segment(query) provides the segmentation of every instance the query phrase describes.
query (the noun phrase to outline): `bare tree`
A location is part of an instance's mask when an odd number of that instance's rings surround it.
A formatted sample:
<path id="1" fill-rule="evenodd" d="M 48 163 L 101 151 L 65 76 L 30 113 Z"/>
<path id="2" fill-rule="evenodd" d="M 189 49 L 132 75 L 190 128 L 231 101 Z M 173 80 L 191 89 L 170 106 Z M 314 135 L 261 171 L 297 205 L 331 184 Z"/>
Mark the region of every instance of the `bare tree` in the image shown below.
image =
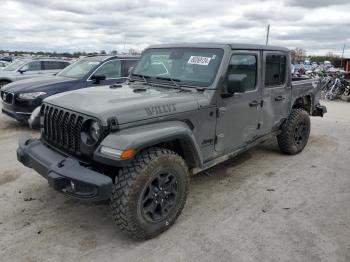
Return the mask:
<path id="1" fill-rule="evenodd" d="M 307 54 L 306 50 L 305 49 L 296 47 L 296 48 L 291 50 L 292 63 L 297 63 L 304 60 L 306 58 Z"/>

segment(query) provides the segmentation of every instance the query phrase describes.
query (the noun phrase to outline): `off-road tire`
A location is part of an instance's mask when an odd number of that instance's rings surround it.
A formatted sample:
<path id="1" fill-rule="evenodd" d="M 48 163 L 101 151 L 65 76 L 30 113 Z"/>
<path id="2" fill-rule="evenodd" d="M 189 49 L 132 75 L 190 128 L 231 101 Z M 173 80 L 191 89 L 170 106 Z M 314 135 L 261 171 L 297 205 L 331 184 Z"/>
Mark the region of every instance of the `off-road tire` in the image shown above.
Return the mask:
<path id="1" fill-rule="evenodd" d="M 291 113 L 288 118 L 283 124 L 281 128 L 281 133 L 277 137 L 279 147 L 282 152 L 286 154 L 293 155 L 300 153 L 304 148 L 307 144 L 310 133 L 310 127 L 311 127 L 309 114 L 305 110 L 301 109 L 292 109 Z M 298 132 L 298 128 L 302 128 L 302 132 Z"/>
<path id="2" fill-rule="evenodd" d="M 136 155 L 134 160 L 128 165 L 120 170 L 119 174 L 116 176 L 110 203 L 112 214 L 116 224 L 124 231 L 136 239 L 143 240 L 155 237 L 166 230 L 173 225 L 175 221 L 180 214 L 185 204 L 188 192 L 189 178 L 188 168 L 185 162 L 179 155 L 172 151 L 164 148 L 153 147 L 142 151 Z M 165 220 L 153 223 L 144 218 L 142 206 L 142 198 L 147 187 L 151 182 L 154 176 L 155 178 L 159 173 L 169 169 L 176 174 L 176 186 L 179 194 L 171 210 Z"/>

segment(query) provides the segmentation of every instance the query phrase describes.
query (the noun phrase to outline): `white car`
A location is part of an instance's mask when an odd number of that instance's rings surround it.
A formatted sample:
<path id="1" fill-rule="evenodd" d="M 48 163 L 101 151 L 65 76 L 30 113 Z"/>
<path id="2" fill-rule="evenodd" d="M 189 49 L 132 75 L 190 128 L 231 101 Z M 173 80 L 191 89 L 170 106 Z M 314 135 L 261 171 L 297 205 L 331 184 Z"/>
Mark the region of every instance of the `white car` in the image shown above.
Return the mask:
<path id="1" fill-rule="evenodd" d="M 5 85 L 12 82 L 19 80 L 47 75 L 49 74 L 53 74 L 57 73 L 70 64 L 70 62 L 65 60 L 40 58 L 38 59 L 19 59 L 10 64 L 0 71 L 0 88 Z"/>
<path id="2" fill-rule="evenodd" d="M 0 70 L 4 69 L 4 68 L 10 64 L 9 62 L 5 61 L 0 61 Z"/>

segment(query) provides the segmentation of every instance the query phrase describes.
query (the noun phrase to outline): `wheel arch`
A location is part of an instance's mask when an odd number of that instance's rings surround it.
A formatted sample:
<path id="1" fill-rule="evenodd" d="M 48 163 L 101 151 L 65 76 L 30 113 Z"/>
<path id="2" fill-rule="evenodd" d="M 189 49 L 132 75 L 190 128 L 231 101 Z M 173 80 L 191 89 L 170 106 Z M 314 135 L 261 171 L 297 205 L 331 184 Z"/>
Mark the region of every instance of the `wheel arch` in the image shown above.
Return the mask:
<path id="1" fill-rule="evenodd" d="M 1 78 L 0 77 L 0 82 L 5 82 L 10 83 L 14 82 L 10 79 L 5 77 Z"/>
<path id="2" fill-rule="evenodd" d="M 304 109 L 307 113 L 311 114 L 312 113 L 313 103 L 312 95 L 311 94 L 307 94 L 307 95 L 302 96 L 294 99 L 292 106 L 292 109 L 300 109 L 298 108 Z"/>
<path id="3" fill-rule="evenodd" d="M 98 161 L 102 157 L 99 151 L 102 146 L 113 148 L 120 150 L 133 149 L 138 153 L 143 150 L 152 147 L 161 147 L 169 149 L 180 155 L 185 161 L 189 168 L 198 167 L 202 165 L 202 158 L 200 153 L 200 149 L 194 137 L 191 126 L 184 122 L 180 121 L 171 121 L 167 122 L 164 122 L 129 128 L 109 134 L 101 143 L 99 147 L 95 152 L 95 159 Z M 118 166 L 122 166 L 124 165 L 123 161 L 115 161 L 113 165 Z"/>

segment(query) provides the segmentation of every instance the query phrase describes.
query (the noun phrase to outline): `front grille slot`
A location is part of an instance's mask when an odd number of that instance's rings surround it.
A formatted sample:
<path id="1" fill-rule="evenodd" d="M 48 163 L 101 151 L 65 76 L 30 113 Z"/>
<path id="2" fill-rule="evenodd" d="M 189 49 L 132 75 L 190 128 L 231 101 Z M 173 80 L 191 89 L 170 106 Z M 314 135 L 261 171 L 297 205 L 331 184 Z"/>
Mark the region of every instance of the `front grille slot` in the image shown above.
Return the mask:
<path id="1" fill-rule="evenodd" d="M 49 105 L 44 105 L 42 110 L 44 122 L 42 131 L 44 140 L 50 144 L 68 153 L 80 156 L 81 154 L 81 138 L 80 138 L 82 126 L 87 117 L 77 113 Z"/>

